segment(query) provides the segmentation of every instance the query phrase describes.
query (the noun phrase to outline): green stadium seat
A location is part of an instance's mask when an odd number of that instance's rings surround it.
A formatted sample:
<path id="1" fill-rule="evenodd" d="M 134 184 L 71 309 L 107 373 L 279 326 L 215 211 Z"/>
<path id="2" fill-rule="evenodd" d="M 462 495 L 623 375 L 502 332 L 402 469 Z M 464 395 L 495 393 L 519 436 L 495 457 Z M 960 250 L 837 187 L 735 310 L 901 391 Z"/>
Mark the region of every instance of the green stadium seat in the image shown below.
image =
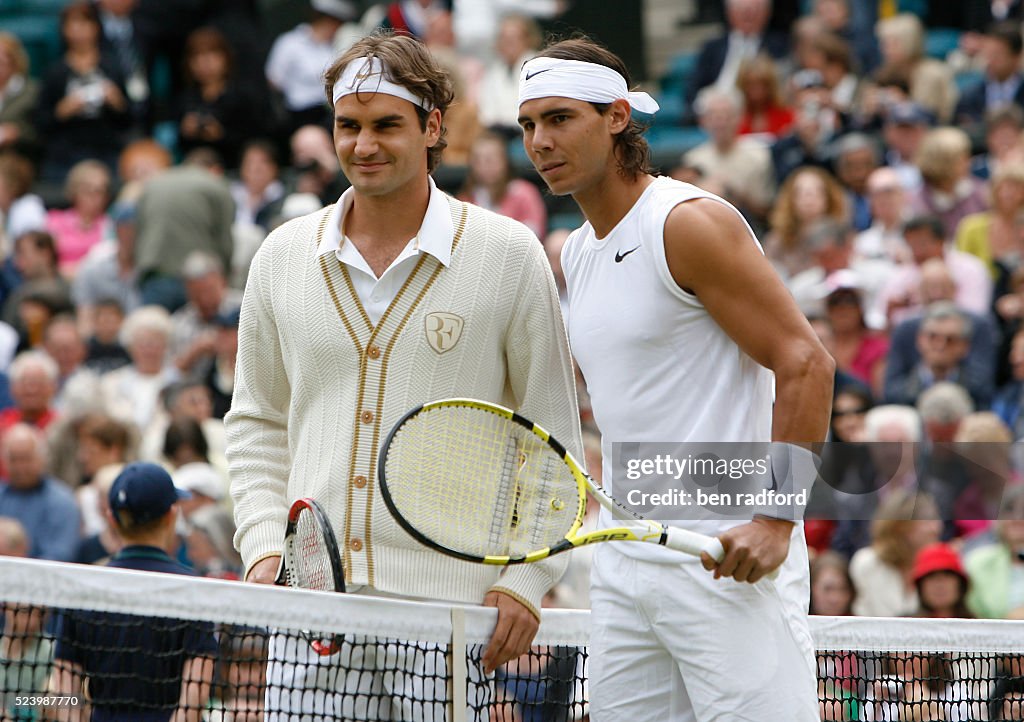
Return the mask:
<path id="1" fill-rule="evenodd" d="M 925 51 L 927 56 L 941 60 L 945 60 L 949 53 L 958 47 L 961 30 L 954 28 L 932 28 L 926 31 L 925 44 Z"/>

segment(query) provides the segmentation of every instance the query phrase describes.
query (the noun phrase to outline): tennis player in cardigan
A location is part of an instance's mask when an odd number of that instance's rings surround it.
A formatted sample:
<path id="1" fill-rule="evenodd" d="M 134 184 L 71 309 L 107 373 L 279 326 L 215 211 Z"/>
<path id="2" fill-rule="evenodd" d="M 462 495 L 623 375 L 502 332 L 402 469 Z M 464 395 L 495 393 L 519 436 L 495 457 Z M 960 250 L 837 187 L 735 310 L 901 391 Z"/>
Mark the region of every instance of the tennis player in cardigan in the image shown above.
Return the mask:
<path id="1" fill-rule="evenodd" d="M 520 121 L 528 156 L 554 194 L 572 194 L 588 221 L 564 243 L 562 265 L 567 283 L 570 345 L 584 375 L 604 447 L 604 480 L 621 499 L 628 492 L 612 469 L 612 442 L 810 442 L 823 440 L 828 424 L 834 364 L 766 259 L 747 224 L 730 204 L 691 185 L 652 176 L 648 148 L 632 110 L 655 113 L 658 104 L 645 93 L 629 92 L 628 71 L 618 57 L 591 41 L 576 39 L 554 44 L 524 65 L 520 79 Z M 813 649 L 806 618 L 809 591 L 806 546 L 793 509 L 770 508 L 745 521 L 699 520 L 672 522 L 720 538 L 726 553 L 718 564 L 705 553 L 700 561 L 645 544 L 597 545 L 592 566 L 591 711 L 594 722 L 626 720 L 783 720 L 807 722 L 818 719 Z M 771 444 L 777 481 L 807 484 L 815 477 L 810 451 L 788 444 Z M 797 468 L 810 478 L 786 479 Z M 614 521 L 602 510 L 603 526 Z"/>
<path id="2" fill-rule="evenodd" d="M 488 671 L 527 651 L 538 626 L 541 597 L 561 578 L 566 558 L 499 570 L 446 557 L 419 544 L 395 524 L 376 490 L 376 460 L 381 443 L 391 426 L 414 405 L 454 395 L 506 402 L 549 428 L 578 452 L 580 445 L 573 375 L 557 294 L 541 243 L 524 225 L 444 195 L 430 177 L 445 146 L 444 114 L 453 97 L 451 80 L 421 43 L 408 36 L 377 34 L 361 39 L 325 72 L 325 91 L 335 111 L 334 140 L 341 167 L 352 185 L 333 206 L 282 225 L 265 240 L 251 265 L 242 306 L 234 399 L 226 420 L 227 450 L 237 526 L 236 542 L 251 582 L 272 583 L 277 569 L 290 500 L 312 496 L 326 509 L 341 548 L 347 586 L 362 592 L 490 605 L 498 609 L 497 627 L 482 660 Z"/>

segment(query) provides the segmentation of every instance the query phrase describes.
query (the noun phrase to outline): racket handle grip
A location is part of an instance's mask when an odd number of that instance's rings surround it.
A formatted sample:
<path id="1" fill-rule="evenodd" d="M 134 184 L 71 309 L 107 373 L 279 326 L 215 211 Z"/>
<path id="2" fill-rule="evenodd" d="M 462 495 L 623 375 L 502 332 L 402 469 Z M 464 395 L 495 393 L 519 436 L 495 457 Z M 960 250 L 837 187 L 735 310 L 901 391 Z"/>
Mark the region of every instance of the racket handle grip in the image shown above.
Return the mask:
<path id="1" fill-rule="evenodd" d="M 697 556 L 704 552 L 717 562 L 721 562 L 725 555 L 724 547 L 718 538 L 675 527 L 667 527 L 667 538 L 665 546 L 672 549 Z M 773 580 L 777 578 L 779 572 L 777 568 L 766 576 Z"/>
<path id="2" fill-rule="evenodd" d="M 667 527 L 667 537 L 665 547 L 699 557 L 702 552 L 707 552 L 717 563 L 724 558 L 724 548 L 718 538 L 675 527 Z"/>

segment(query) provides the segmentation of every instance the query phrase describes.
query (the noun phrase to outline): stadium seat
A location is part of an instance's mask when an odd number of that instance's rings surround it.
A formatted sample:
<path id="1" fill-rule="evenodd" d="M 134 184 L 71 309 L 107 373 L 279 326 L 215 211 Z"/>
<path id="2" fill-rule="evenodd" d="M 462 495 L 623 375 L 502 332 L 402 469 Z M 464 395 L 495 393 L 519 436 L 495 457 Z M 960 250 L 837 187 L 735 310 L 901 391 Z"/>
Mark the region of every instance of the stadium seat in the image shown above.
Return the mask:
<path id="1" fill-rule="evenodd" d="M 945 60 L 948 54 L 958 47 L 961 30 L 954 28 L 932 28 L 926 31 L 925 46 L 925 51 L 928 56 L 934 58 L 941 60 Z"/>
<path id="2" fill-rule="evenodd" d="M 59 20 L 57 15 L 34 14 L 29 11 L 16 11 L 16 16 L 4 17 L 0 13 L 0 28 L 17 36 L 24 46 L 29 56 L 31 76 L 38 78 L 42 77 L 53 62 L 60 56 L 61 46 L 59 30 Z M 8 11 L 5 4 L 3 12 Z"/>

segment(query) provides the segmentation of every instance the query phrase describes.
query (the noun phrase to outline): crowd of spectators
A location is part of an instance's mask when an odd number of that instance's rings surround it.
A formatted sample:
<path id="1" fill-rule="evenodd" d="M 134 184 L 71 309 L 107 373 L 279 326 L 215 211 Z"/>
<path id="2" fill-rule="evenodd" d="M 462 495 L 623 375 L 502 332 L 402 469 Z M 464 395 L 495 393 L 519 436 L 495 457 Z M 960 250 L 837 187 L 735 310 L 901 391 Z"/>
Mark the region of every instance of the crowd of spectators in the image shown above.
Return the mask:
<path id="1" fill-rule="evenodd" d="M 557 255 L 567 233 L 556 221 L 556 203 L 516 161 L 518 69 L 542 43 L 541 23 L 565 9 L 558 0 L 465 3 L 453 10 L 445 0 L 405 0 L 367 5 L 347 0 L 310 0 L 307 20 L 259 47 L 257 10 L 197 9 L 165 22 L 157 3 L 144 0 L 70 0 L 60 14 L 61 53 L 49 67 L 32 68 L 17 36 L 0 32 L 0 552 L 94 563 L 119 548 L 102 508 L 116 466 L 138 458 L 164 463 L 198 501 L 187 513 L 181 556 L 203 573 L 238 576 L 238 557 L 232 552 L 222 419 L 230 404 L 240 299 L 249 263 L 268 230 L 335 201 L 343 190 L 320 73 L 354 38 L 379 26 L 420 36 L 455 75 L 459 98 L 448 118 L 449 144 L 438 182 L 458 197 L 520 220 L 543 240 L 564 297 Z M 724 28 L 692 53 L 683 120 L 701 129 L 705 140 L 664 166 L 664 172 L 720 194 L 738 207 L 762 240 L 766 252 L 838 363 L 831 437 L 852 449 L 826 458 L 839 480 L 849 474 L 888 489 L 868 516 L 807 524 L 814 555 L 812 613 L 1024 618 L 1024 521 L 998 518 L 1019 507 L 1021 472 L 1011 443 L 1024 435 L 1024 98 L 1022 2 L 966 2 L 959 14 L 937 1 L 808 0 L 788 33 L 774 29 L 772 0 L 724 0 Z M 576 578 L 552 595 L 553 604 L 586 604 Z M 977 443 L 984 450 L 943 463 L 944 443 Z M 901 455 L 853 445 L 868 442 L 908 445 Z M 971 490 L 970 498 L 948 499 L 934 489 Z M 957 41 L 936 51 L 937 28 Z M 581 378 L 583 424 L 593 431 Z M 1000 475 L 1000 494 L 986 492 L 991 475 Z"/>

